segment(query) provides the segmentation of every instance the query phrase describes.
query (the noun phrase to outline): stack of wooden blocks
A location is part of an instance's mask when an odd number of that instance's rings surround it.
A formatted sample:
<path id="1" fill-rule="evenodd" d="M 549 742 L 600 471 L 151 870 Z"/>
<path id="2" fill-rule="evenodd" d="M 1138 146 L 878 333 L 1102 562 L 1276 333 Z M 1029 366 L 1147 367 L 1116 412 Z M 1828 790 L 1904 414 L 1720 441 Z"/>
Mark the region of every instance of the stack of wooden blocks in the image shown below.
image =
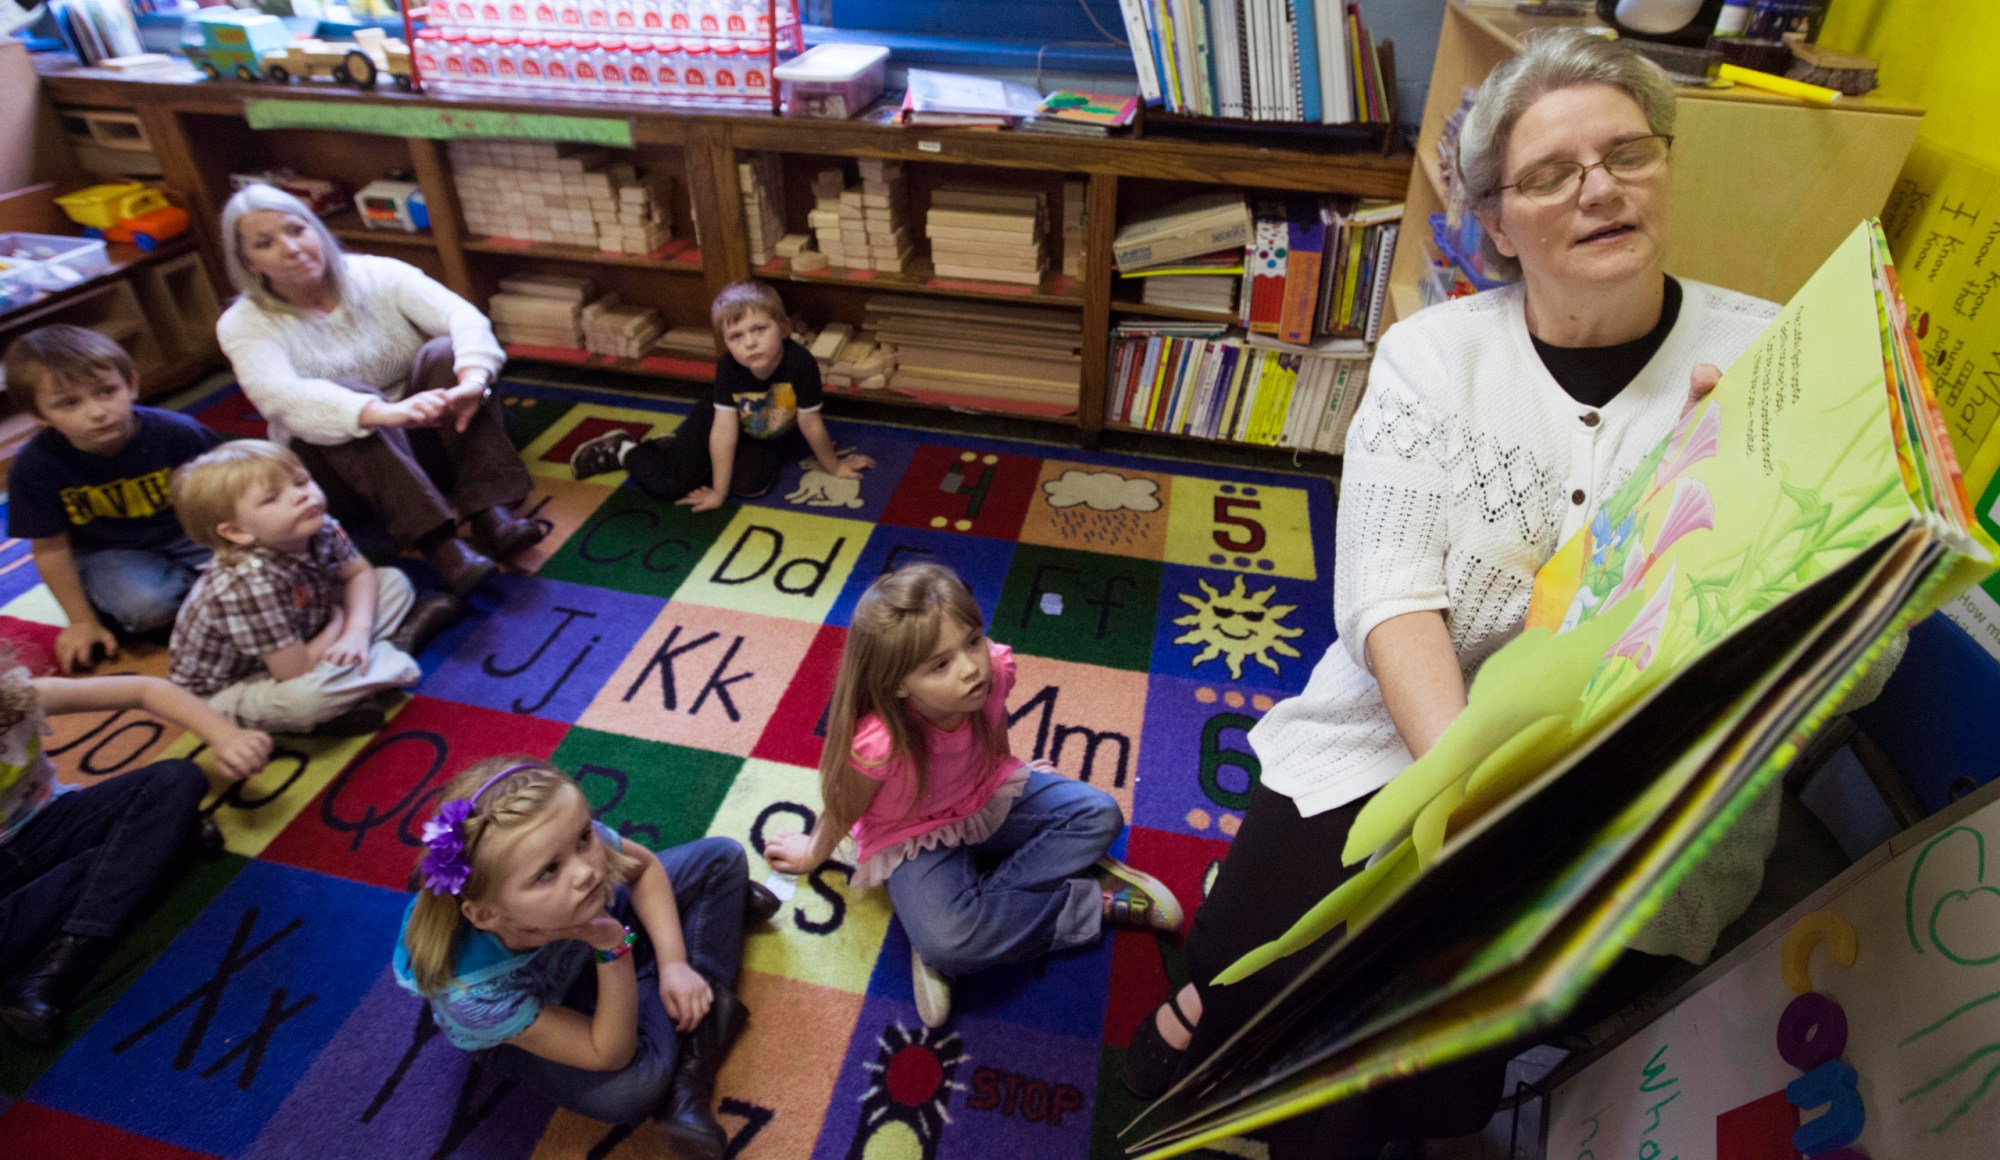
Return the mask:
<path id="1" fill-rule="evenodd" d="M 957 300 L 878 296 L 867 299 L 865 324 L 878 343 L 891 350 L 897 363 L 887 385 L 956 405 L 1055 415 L 1075 410 L 1080 390 L 1082 333 L 1080 315 L 1073 310 L 1007 306 Z"/>
<path id="2" fill-rule="evenodd" d="M 671 202 L 664 178 L 643 176 L 628 162 L 613 161 L 604 150 L 544 141 L 508 140 L 455 140 L 448 146 L 467 227 L 474 234 L 648 256 L 665 247 L 671 236 Z"/>
<path id="3" fill-rule="evenodd" d="M 669 329 L 657 339 L 654 349 L 657 354 L 712 361 L 718 357 L 718 348 L 711 327 L 677 326 Z"/>
<path id="4" fill-rule="evenodd" d="M 616 294 L 608 294 L 582 309 L 580 318 L 585 346 L 593 353 L 623 359 L 637 360 L 650 354 L 665 330 L 664 320 L 656 309 L 624 304 Z"/>
<path id="5" fill-rule="evenodd" d="M 828 388 L 837 390 L 882 389 L 895 366 L 894 354 L 880 345 L 873 334 L 865 330 L 857 332 L 850 324 L 835 322 L 816 333 L 804 336 L 801 340 L 819 364 L 823 383 Z"/>
<path id="6" fill-rule="evenodd" d="M 758 154 L 738 163 L 738 175 L 743 207 L 744 226 L 751 265 L 760 265 L 771 260 L 784 233 L 783 222 L 784 193 L 781 168 L 776 154 Z"/>
<path id="7" fill-rule="evenodd" d="M 581 318 L 585 304 L 595 298 L 595 287 L 590 280 L 540 274 L 511 276 L 500 281 L 501 291 L 490 297 L 487 310 L 497 337 L 503 344 L 578 349 L 584 346 Z"/>
<path id="8" fill-rule="evenodd" d="M 1011 192 L 942 186 L 932 192 L 926 223 L 934 272 L 939 276 L 1038 285 L 1045 271 L 1043 232 L 1045 195 L 1038 192 Z"/>
<path id="9" fill-rule="evenodd" d="M 1085 239 L 1087 235 L 1086 196 L 1087 184 L 1080 180 L 1070 180 L 1063 184 L 1063 224 L 1061 266 L 1062 276 L 1081 279 L 1083 272 Z"/>
<path id="10" fill-rule="evenodd" d="M 913 255 L 914 245 L 909 226 L 902 163 L 864 157 L 856 162 L 861 178 L 859 185 L 849 187 L 842 169 L 821 170 L 815 177 L 815 208 L 810 217 L 821 250 L 831 265 L 888 272 L 903 272 Z"/>

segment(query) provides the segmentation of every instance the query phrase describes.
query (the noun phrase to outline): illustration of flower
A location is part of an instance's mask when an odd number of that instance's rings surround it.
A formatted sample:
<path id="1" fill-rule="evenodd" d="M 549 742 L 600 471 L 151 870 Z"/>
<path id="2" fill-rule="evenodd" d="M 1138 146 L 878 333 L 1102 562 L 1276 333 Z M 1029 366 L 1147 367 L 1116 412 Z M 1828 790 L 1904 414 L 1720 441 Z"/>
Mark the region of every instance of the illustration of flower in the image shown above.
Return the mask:
<path id="1" fill-rule="evenodd" d="M 1608 597 L 1608 601 L 1616 601 L 1638 586 L 1653 563 L 1683 536 L 1698 530 L 1714 529 L 1715 509 L 1712 494 L 1699 479 L 1690 478 L 1678 481 L 1657 544 L 1629 557 L 1626 575 Z"/>
<path id="2" fill-rule="evenodd" d="M 1669 441 L 1672 451 L 1656 468 L 1654 483 L 1655 491 L 1663 490 L 1689 468 L 1718 454 L 1721 434 L 1720 407 L 1710 401 L 1682 418 Z"/>
<path id="3" fill-rule="evenodd" d="M 1659 643 L 1665 627 L 1669 605 L 1676 578 L 1677 566 L 1670 568 L 1660 587 L 1606 655 L 1606 660 L 1620 656 L 1630 659 L 1636 669 L 1643 671 L 1657 655 Z"/>

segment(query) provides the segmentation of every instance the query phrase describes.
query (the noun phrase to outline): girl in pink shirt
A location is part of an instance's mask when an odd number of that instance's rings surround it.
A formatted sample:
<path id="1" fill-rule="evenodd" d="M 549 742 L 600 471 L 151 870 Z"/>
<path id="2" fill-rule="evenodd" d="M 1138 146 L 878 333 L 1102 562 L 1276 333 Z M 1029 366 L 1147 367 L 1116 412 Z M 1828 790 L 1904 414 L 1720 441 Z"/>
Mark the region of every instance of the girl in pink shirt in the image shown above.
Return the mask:
<path id="1" fill-rule="evenodd" d="M 812 834 L 786 833 L 769 837 L 763 856 L 776 870 L 807 874 L 829 858 L 844 836 L 857 847 L 854 886 L 886 885 L 913 948 L 913 986 L 919 1016 L 934 1028 L 950 1015 L 949 977 L 1039 957 L 1051 951 L 1095 941 L 1107 921 L 1166 932 L 1179 931 L 1183 909 L 1160 881 L 1103 855 L 1125 825 L 1117 803 L 1100 790 L 1023 762 L 1010 753 L 1005 703 L 1016 677 L 1011 649 L 986 638 L 982 613 L 970 592 L 952 571 L 922 563 L 881 576 L 862 597 L 853 615 L 829 714 L 821 768 L 824 809 Z"/>

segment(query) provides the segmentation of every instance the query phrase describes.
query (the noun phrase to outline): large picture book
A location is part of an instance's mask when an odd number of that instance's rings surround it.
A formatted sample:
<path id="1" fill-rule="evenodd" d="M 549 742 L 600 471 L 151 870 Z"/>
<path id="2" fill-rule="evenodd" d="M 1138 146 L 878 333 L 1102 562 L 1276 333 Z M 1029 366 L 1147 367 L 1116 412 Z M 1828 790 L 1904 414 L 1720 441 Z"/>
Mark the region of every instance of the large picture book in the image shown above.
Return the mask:
<path id="1" fill-rule="evenodd" d="M 1778 778 L 1898 632 L 1993 570 L 1996 547 L 1974 519 L 1945 424 L 1928 386 L 1879 225 L 1859 226 L 1698 405 L 1538 572 L 1525 631 L 1487 661 L 1473 679 L 1466 709 L 1434 748 L 1373 796 L 1357 817 L 1342 859 L 1364 866 L 1274 943 L 1251 952 L 1216 981 L 1222 986 L 1287 959 L 1284 991 L 1126 1129 L 1127 1146 L 1150 1156 L 1172 1156 L 1482 1052 L 1522 1046 L 1561 1018 L 1680 888 L 1698 883 L 1704 857 L 1773 807 Z"/>

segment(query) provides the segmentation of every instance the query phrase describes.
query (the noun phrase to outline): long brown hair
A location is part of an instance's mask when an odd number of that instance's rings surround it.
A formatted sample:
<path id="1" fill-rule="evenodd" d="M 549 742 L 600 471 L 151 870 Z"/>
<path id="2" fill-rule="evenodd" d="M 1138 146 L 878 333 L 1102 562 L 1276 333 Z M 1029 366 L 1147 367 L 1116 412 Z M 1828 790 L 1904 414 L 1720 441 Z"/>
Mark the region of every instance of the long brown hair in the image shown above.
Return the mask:
<path id="1" fill-rule="evenodd" d="M 484 853 L 496 843 L 482 839 L 494 831 L 511 831 L 530 824 L 567 793 L 581 793 L 572 780 L 536 758 L 516 755 L 487 758 L 468 767 L 448 783 L 437 805 L 470 797 L 486 780 L 511 765 L 523 765 L 482 793 L 462 827 L 461 842 L 472 871 L 459 895 L 439 894 L 420 887 L 404 936 L 415 981 L 426 996 L 439 994 L 453 982 L 452 964 L 459 938 L 472 926 L 464 917 L 460 903 L 484 898 L 498 876 L 495 863 L 499 860 Z M 607 867 L 612 877 L 627 884 L 634 881 L 644 866 L 643 859 L 606 844 Z"/>
<path id="2" fill-rule="evenodd" d="M 852 740 L 858 723 L 871 714 L 882 719 L 891 743 L 890 761 L 907 760 L 916 776 L 911 808 L 921 803 L 927 784 L 927 753 L 922 733 L 911 728 L 897 686 L 935 651 L 942 634 L 952 623 L 975 629 L 984 628 L 984 616 L 972 594 L 951 568 L 920 562 L 879 577 L 861 597 L 853 613 L 827 720 L 827 734 L 820 764 L 825 833 L 844 834 L 859 817 L 868 779 L 853 768 Z M 994 729 L 984 712 L 975 712 L 970 719 L 979 751 L 996 757 L 1005 751 L 1006 737 Z"/>

